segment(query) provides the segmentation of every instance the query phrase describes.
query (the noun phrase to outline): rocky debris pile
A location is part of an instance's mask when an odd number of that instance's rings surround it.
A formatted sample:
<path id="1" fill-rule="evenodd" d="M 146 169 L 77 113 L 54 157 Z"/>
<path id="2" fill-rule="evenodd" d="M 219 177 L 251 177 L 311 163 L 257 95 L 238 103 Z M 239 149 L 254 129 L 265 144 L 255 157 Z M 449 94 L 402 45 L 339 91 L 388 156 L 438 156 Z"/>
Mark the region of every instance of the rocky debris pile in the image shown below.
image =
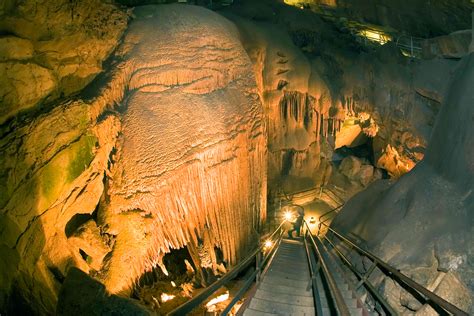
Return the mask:
<path id="1" fill-rule="evenodd" d="M 344 175 L 351 181 L 355 181 L 359 182 L 362 186 L 366 186 L 373 181 L 378 180 L 382 178 L 382 171 L 379 169 L 374 167 L 368 160 L 359 158 L 354 156 L 348 156 L 342 160 L 338 170 Z"/>

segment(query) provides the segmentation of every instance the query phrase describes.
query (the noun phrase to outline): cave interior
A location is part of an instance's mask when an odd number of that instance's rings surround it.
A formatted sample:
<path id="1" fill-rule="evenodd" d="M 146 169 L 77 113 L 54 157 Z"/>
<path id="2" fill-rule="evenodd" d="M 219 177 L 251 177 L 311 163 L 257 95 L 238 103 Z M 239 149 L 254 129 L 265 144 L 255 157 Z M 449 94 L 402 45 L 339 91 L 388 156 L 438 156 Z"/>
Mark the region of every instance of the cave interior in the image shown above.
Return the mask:
<path id="1" fill-rule="evenodd" d="M 474 0 L 408 1 L 376 0 L 5 0 L 0 2 L 0 315 L 182 315 L 181 307 L 199 300 L 190 315 L 424 315 L 474 315 Z M 264 308 L 273 287 L 312 282 L 304 273 L 274 284 L 269 281 L 283 254 L 294 256 L 280 273 L 289 273 L 318 261 L 311 293 L 291 296 L 282 292 L 274 296 L 271 311 Z M 331 283 L 331 273 L 342 274 L 350 293 L 341 307 Z M 297 216 L 303 221 L 303 237 L 286 238 Z M 388 269 L 359 251 L 357 246 L 379 259 Z M 230 278 L 200 301 L 212 286 Z M 357 245 L 351 246 L 339 234 Z"/>

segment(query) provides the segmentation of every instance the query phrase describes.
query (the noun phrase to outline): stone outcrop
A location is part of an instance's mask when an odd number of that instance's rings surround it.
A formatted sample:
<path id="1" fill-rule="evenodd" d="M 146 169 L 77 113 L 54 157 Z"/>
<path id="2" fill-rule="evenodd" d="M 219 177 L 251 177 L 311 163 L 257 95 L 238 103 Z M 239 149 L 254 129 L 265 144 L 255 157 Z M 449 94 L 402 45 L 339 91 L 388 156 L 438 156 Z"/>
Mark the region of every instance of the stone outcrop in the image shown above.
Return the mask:
<path id="1" fill-rule="evenodd" d="M 106 192 L 107 201 L 99 212 L 100 222 L 107 226 L 106 232 L 116 236 L 114 248 L 104 274 L 104 284 L 114 293 L 129 291 L 143 272 L 151 270 L 158 265 L 167 273 L 161 259 L 166 252 L 186 246 L 193 253 L 203 246 L 209 257 L 193 256 L 196 266 L 205 268 L 216 267 L 214 248 L 220 248 L 228 265 L 234 265 L 253 245 L 255 234 L 265 216 L 266 184 L 266 152 L 265 127 L 250 61 L 239 41 L 237 30 L 229 21 L 212 12 L 196 6 L 171 6 L 135 8 L 136 18 L 131 24 L 117 53 L 125 62 L 117 67 L 119 84 L 126 83 L 130 92 L 122 105 L 124 109 L 122 131 Z M 156 32 L 156 28 L 164 28 L 164 32 Z"/>
<path id="2" fill-rule="evenodd" d="M 429 39 L 422 42 L 422 51 L 423 57 L 428 59 L 436 57 L 449 58 L 460 58 L 466 55 L 469 51 L 469 46 L 471 42 L 472 32 L 469 28 L 468 30 L 458 31 L 451 33 L 451 34 Z"/>
<path id="3" fill-rule="evenodd" d="M 63 286 L 59 295 L 58 306 L 56 310 L 56 315 L 141 315 L 153 315 L 153 313 L 132 300 L 114 295 L 108 294 L 105 286 L 82 271 L 76 268 L 71 268 L 64 282 Z"/>
<path id="4" fill-rule="evenodd" d="M 444 96 L 446 79 L 441 83 L 436 82 L 432 68 L 421 62 L 411 62 L 402 56 L 394 44 L 387 44 L 374 51 L 367 51 L 356 43 L 352 37 L 340 33 L 329 24 L 321 20 L 310 11 L 268 1 L 260 1 L 257 10 L 252 1 L 241 1 L 225 14 L 238 25 L 242 40 L 253 63 L 259 92 L 268 120 L 269 178 L 275 187 L 270 187 L 271 191 L 282 185 L 286 191 L 298 191 L 303 186 L 318 186 L 326 181 L 319 176 L 325 172 L 327 163 L 332 163 L 334 150 L 345 146 L 351 148 L 370 142 L 373 149 L 374 166 L 386 170 L 391 177 L 399 177 L 411 169 L 422 159 L 441 100 Z M 455 63 L 439 65 L 434 60 L 431 66 L 435 68 L 438 75 L 447 76 Z M 415 78 L 418 90 L 413 89 Z"/>
<path id="5" fill-rule="evenodd" d="M 442 106 L 424 159 L 411 171 L 395 182 L 386 180 L 377 182 L 350 200 L 333 222 L 332 226 L 341 231 L 356 236 L 371 250 L 377 255 L 437 294 L 469 313 L 473 312 L 472 294 L 474 291 L 472 258 L 474 241 L 473 220 L 474 201 L 472 193 L 474 174 L 474 147 L 472 119 L 474 115 L 472 82 L 474 82 L 474 55 L 470 54 L 461 60 Z M 379 278 L 378 286 L 396 309 L 401 313 L 414 311 L 416 315 L 437 315 L 428 305 L 423 306 L 398 286 L 394 285 L 390 278 Z"/>
<path id="6" fill-rule="evenodd" d="M 141 7 L 121 43 L 111 58 L 106 72 L 95 79 L 81 97 L 69 98 L 44 109 L 42 113 L 15 120 L 1 126 L 0 153 L 0 312 L 52 314 L 55 310 L 59 291 L 71 268 L 76 267 L 103 281 L 108 292 L 128 294 L 145 271 L 160 267 L 167 273 L 162 259 L 168 251 L 187 246 L 191 253 L 204 248 L 211 272 L 217 265 L 215 249 L 221 249 L 227 267 L 236 263 L 256 243 L 255 234 L 266 214 L 266 153 L 265 126 L 250 62 L 238 39 L 238 33 L 231 23 L 211 11 L 190 6 Z M 96 10 L 110 23 L 118 22 L 106 14 L 116 12 L 124 24 L 126 14 L 107 4 L 110 11 Z M 119 23 L 111 34 L 92 39 L 104 41 L 102 48 L 112 49 L 109 36 L 118 36 L 123 26 Z M 62 82 L 56 71 L 60 68 L 50 67 L 49 71 L 58 82 Z M 74 77 L 83 70 L 79 67 L 72 77 L 79 84 L 75 89 L 86 84 Z M 41 50 L 34 39 L 34 60 Z M 200 256 L 194 255 L 195 267 L 200 268 Z M 90 57 L 98 62 L 104 50 Z M 36 34 L 27 26 L 24 36 Z M 94 2 L 79 2 L 77 6 L 90 6 Z M 14 18 L 0 21 L 4 23 L 16 23 Z M 23 57 L 13 50 L 5 54 Z M 54 53 L 60 61 L 66 55 Z M 48 12 L 39 11 L 36 15 L 40 17 Z M 26 58 L 20 65 L 30 65 Z M 85 71 L 92 64 L 84 62 Z M 84 20 L 77 25 L 89 25 Z M 75 46 L 88 44 L 78 41 Z"/>
<path id="7" fill-rule="evenodd" d="M 33 109 L 45 103 L 49 103 L 59 98 L 73 94 L 81 90 L 99 73 L 103 70 L 102 63 L 115 47 L 127 24 L 127 13 L 113 5 L 99 0 L 77 1 L 62 0 L 58 1 L 12 1 L 4 2 L 0 15 L 0 33 L 5 35 L 0 35 L 0 101 L 2 105 L 0 112 L 0 124 L 21 112 Z"/>

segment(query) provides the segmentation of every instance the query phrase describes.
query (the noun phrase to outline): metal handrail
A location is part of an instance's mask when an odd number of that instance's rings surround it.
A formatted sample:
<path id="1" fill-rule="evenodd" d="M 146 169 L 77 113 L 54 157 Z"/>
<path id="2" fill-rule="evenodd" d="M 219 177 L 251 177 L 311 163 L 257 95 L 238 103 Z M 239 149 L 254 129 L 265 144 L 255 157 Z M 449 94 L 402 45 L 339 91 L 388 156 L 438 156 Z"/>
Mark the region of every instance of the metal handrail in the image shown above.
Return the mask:
<path id="1" fill-rule="evenodd" d="M 307 240 L 307 236 L 309 231 L 307 230 L 305 233 L 303 240 L 304 240 L 305 251 L 307 256 L 307 259 L 311 277 L 311 281 L 313 293 L 313 300 L 316 311 L 316 315 L 322 315 L 322 309 L 321 298 L 319 294 L 319 290 L 318 290 L 316 277 L 321 267 L 319 264 L 315 268 L 311 259 L 312 258 L 309 250 Z"/>
<path id="2" fill-rule="evenodd" d="M 468 316 L 468 314 L 460 309 L 424 287 L 411 279 L 370 252 L 358 246 L 355 242 L 350 239 L 327 225 L 323 223 L 330 231 L 340 239 L 354 248 L 360 253 L 371 259 L 375 263 L 379 266 L 386 271 L 389 276 L 396 279 L 400 282 L 424 296 L 426 300 L 435 303 L 439 307 L 448 312 L 455 315 L 459 315 Z"/>
<path id="3" fill-rule="evenodd" d="M 373 286 L 368 279 L 375 266 L 372 266 L 363 276 L 359 273 L 355 267 L 345 255 L 331 242 L 327 236 L 324 236 L 324 238 L 332 247 L 337 253 L 342 260 L 356 276 L 360 282 L 356 287 L 356 291 L 360 287 L 359 284 L 364 285 L 369 292 L 376 298 L 379 303 L 381 303 L 383 309 L 390 315 L 397 315 L 397 313 L 392 307 Z"/>
<path id="4" fill-rule="evenodd" d="M 329 218 L 323 221 L 322 218 L 327 216 L 328 215 L 338 211 L 339 210 L 345 205 L 343 204 L 344 205 L 339 205 L 339 206 L 325 213 L 320 216 L 319 215 L 318 222 L 321 223 L 322 223 L 328 220 Z"/>
<path id="5" fill-rule="evenodd" d="M 234 267 L 234 268 L 219 279 L 210 285 L 200 293 L 185 303 L 179 306 L 166 315 L 184 315 L 190 312 L 213 294 L 217 290 L 235 277 L 243 270 L 250 266 L 256 257 L 257 258 L 265 246 L 261 245 L 253 250 L 250 255 Z M 257 263 L 257 268 L 252 275 L 253 276 L 252 280 L 257 276 L 261 268 L 270 254 L 274 251 L 276 243 L 274 243 L 271 250 L 261 263 Z M 273 239 L 277 232 L 281 230 L 283 225 L 287 221 L 283 221 L 267 239 Z M 230 302 L 234 304 L 238 301 L 234 299 Z M 248 279 L 245 283 L 251 284 Z M 279 237 L 281 240 L 282 234 L 281 232 Z"/>
<path id="6" fill-rule="evenodd" d="M 329 270 L 321 251 L 312 234 L 309 232 L 310 239 L 312 243 L 313 247 L 317 254 L 321 268 L 323 272 L 324 277 L 330 290 L 330 294 L 338 310 L 340 315 L 345 316 L 350 316 L 349 310 L 343 298 L 342 294 L 336 284 L 336 282 L 329 271 Z M 308 231 L 310 231 L 310 227 L 306 221 L 303 221 Z"/>

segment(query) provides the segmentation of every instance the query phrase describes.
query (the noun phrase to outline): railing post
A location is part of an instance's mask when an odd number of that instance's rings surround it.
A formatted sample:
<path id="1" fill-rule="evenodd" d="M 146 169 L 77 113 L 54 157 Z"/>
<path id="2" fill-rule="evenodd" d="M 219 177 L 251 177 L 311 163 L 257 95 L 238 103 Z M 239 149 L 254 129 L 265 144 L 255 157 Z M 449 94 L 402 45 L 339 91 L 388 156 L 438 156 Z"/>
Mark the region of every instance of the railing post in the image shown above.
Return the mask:
<path id="1" fill-rule="evenodd" d="M 261 272 L 260 264 L 261 260 L 261 252 L 259 251 L 256 256 L 256 284 L 259 284 L 260 280 Z"/>

